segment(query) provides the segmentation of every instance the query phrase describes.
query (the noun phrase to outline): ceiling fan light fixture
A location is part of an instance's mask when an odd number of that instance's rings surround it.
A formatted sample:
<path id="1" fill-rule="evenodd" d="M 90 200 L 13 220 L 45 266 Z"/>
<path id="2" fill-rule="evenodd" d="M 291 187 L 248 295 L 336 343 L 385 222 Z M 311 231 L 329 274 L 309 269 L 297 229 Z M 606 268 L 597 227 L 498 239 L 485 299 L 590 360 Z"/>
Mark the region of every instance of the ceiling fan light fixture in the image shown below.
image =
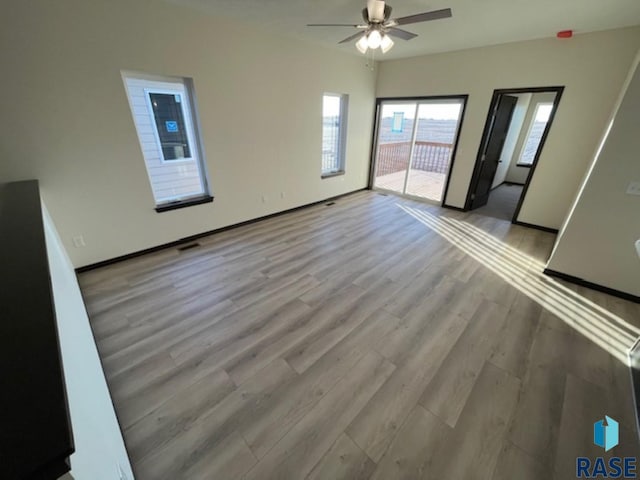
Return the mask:
<path id="1" fill-rule="evenodd" d="M 379 31 L 374 29 L 368 34 L 367 41 L 368 47 L 372 49 L 376 49 L 380 46 L 382 41 L 382 37 Z"/>
<path id="2" fill-rule="evenodd" d="M 394 43 L 392 39 L 387 35 L 386 34 L 382 36 L 382 37 L 380 46 L 383 53 L 383 54 L 386 53 L 393 47 Z"/>
<path id="3" fill-rule="evenodd" d="M 368 49 L 368 41 L 367 36 L 365 33 L 356 43 L 356 47 L 360 53 L 365 54 Z"/>

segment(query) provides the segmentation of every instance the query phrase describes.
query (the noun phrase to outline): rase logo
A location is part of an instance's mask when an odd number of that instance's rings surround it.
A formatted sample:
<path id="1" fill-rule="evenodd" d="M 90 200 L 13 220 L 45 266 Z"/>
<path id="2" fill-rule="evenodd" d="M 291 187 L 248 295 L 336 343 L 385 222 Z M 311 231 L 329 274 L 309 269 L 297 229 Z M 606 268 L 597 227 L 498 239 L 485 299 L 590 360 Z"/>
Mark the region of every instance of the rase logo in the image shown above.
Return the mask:
<path id="1" fill-rule="evenodd" d="M 619 442 L 619 423 L 610 417 L 605 415 L 605 419 L 594 423 L 594 444 L 604 449 L 606 452 L 617 446 Z"/>
<path id="2" fill-rule="evenodd" d="M 607 461 L 602 457 L 598 457 L 592 462 L 590 458 L 584 457 L 578 457 L 576 460 L 576 474 L 577 478 L 595 479 L 610 478 L 617 478 L 633 479 L 638 478 L 636 473 L 637 467 L 635 457 L 610 457 Z M 594 423 L 593 428 L 593 440 L 594 444 L 602 448 L 607 452 L 615 447 L 619 444 L 619 423 L 612 418 L 605 415 L 605 418 Z"/>

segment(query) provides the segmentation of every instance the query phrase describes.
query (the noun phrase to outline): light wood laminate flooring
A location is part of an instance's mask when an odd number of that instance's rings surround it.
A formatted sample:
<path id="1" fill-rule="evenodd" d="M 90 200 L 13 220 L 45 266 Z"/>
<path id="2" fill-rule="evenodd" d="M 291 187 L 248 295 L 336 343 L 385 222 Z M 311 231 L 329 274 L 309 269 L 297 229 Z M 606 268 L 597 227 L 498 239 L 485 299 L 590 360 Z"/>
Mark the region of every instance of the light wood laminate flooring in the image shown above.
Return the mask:
<path id="1" fill-rule="evenodd" d="M 203 238 L 198 247 L 184 251 L 168 249 L 78 275 L 111 393 L 137 479 L 382 479 L 511 480 L 575 478 L 575 456 L 637 455 L 639 451 L 625 351 L 640 333 L 640 306 L 547 277 L 541 273 L 555 236 L 472 213 L 462 213 L 367 191 L 340 198 L 332 205 L 318 205 Z M 620 445 L 607 454 L 593 444 L 593 423 L 607 415 L 620 422 Z"/>

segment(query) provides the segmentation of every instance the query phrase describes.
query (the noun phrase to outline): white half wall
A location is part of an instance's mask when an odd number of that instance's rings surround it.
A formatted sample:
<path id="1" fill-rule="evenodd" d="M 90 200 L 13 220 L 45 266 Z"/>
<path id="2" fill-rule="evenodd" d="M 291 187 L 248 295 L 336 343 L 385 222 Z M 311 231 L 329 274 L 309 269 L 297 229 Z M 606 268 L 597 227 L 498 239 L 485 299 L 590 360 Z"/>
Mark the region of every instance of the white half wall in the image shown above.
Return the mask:
<path id="1" fill-rule="evenodd" d="M 0 18 L 0 57 L 5 95 L 0 113 L 0 181 L 39 178 L 43 197 L 75 268 L 366 187 L 367 183 L 374 107 L 376 74 L 365 66 L 365 57 L 345 53 L 261 31 L 251 26 L 155 0 L 31 0 L 5 3 Z M 214 203 L 156 214 L 154 201 L 120 71 L 124 70 L 193 79 Z M 346 175 L 321 180 L 322 120 L 322 93 L 349 93 Z M 75 248 L 71 238 L 83 235 L 87 247 Z"/>
<path id="2" fill-rule="evenodd" d="M 640 182 L 640 136 L 637 129 L 640 124 L 640 69 L 636 66 L 606 138 L 572 211 L 558 239 L 547 268 L 603 286 L 640 297 L 640 257 L 635 245 L 640 238 L 640 196 L 625 193 L 631 181 Z"/>
<path id="3" fill-rule="evenodd" d="M 382 62 L 378 68 L 377 97 L 421 96 L 460 94 L 470 94 L 446 202 L 450 205 L 463 208 L 492 96 L 494 89 L 557 86 L 566 87 L 554 121 L 518 219 L 524 222 L 551 228 L 559 228 L 584 176 L 630 66 L 640 44 L 640 27 L 635 27 L 573 36 L 570 40 L 544 39 Z"/>
<path id="4" fill-rule="evenodd" d="M 133 480 L 133 474 L 107 386 L 74 269 L 55 230 L 53 223 L 44 205 L 43 216 L 52 287 L 55 305 L 62 360 L 75 447 L 75 452 L 70 458 L 72 477 L 76 480 L 116 480 L 123 473 L 128 480 Z"/>

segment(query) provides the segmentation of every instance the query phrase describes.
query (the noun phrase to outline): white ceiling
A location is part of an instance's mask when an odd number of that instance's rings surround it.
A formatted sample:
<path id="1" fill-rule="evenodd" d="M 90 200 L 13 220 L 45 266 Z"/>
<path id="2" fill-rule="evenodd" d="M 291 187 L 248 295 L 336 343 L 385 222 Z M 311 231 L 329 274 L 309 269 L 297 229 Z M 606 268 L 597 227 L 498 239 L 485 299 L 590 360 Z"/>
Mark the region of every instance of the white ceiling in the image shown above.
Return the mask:
<path id="1" fill-rule="evenodd" d="M 577 34 L 640 24 L 640 0 L 388 0 L 393 9 L 392 18 L 449 7 L 453 9 L 453 18 L 405 26 L 403 28 L 420 36 L 410 41 L 397 40 L 393 49 L 382 57 L 377 50 L 379 60 L 398 58 L 554 36 L 558 30 L 573 29 Z M 367 0 L 168 0 L 172 3 L 196 8 L 217 16 L 225 16 L 260 25 L 265 29 L 359 55 L 353 44 L 336 45 L 339 41 L 358 31 L 347 27 L 306 27 L 306 23 L 361 23 L 361 11 Z"/>

